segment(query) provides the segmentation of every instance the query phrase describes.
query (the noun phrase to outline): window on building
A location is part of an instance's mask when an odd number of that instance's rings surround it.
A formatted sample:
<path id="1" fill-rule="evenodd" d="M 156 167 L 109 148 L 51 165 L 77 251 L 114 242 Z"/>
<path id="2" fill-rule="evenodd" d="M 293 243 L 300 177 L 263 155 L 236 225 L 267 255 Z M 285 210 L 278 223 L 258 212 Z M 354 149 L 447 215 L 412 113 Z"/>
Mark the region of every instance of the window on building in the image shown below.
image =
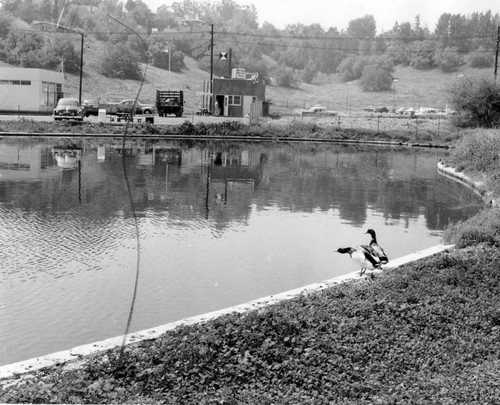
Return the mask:
<path id="1" fill-rule="evenodd" d="M 60 85 L 55 83 L 46 82 L 42 82 L 42 104 L 48 107 L 54 107 L 57 103 L 57 89 L 58 89 Z"/>
<path id="2" fill-rule="evenodd" d="M 228 104 L 231 105 L 237 105 L 237 106 L 241 105 L 241 96 L 228 96 Z"/>
<path id="3" fill-rule="evenodd" d="M 31 81 L 19 80 L 0 80 L 0 85 L 31 85 Z"/>

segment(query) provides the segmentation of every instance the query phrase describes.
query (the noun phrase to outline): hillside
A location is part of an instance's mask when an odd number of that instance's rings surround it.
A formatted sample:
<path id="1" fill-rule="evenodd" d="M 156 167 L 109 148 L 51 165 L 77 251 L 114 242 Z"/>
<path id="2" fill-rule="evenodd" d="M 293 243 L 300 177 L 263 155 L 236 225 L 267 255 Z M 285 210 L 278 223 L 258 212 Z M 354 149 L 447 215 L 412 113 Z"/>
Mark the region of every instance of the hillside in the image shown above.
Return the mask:
<path id="1" fill-rule="evenodd" d="M 422 107 L 446 108 L 448 104 L 446 89 L 449 84 L 463 77 L 493 77 L 493 68 L 475 69 L 465 66 L 455 73 L 444 73 L 438 69 L 424 71 L 400 66 L 396 66 L 393 76 L 398 80 L 392 90 L 387 92 L 362 92 L 356 81 L 349 85 L 342 81 L 339 74 L 321 75 L 316 80 L 316 84 L 301 83 L 299 89 L 286 88 L 269 85 L 266 90 L 266 96 L 272 103 L 271 112 L 289 113 L 318 104 L 324 105 L 329 109 L 347 113 L 350 102 L 352 115 L 370 106 Z M 143 85 L 139 95 L 139 101 L 154 102 L 156 89 L 181 89 L 185 92 L 186 108 L 187 112 L 201 108 L 202 102 L 203 81 L 209 81 L 210 73 L 199 68 L 197 61 L 186 56 L 184 60 L 186 68 L 179 73 L 144 65 L 146 73 Z M 117 101 L 121 99 L 135 97 L 140 87 L 140 81 L 107 78 L 98 73 L 96 68 L 100 54 L 104 51 L 106 44 L 87 37 L 84 52 L 84 69 L 82 98 L 99 97 L 106 101 Z M 65 92 L 69 96 L 78 96 L 79 74 L 66 74 Z M 79 49 L 79 39 L 75 37 L 75 49 Z"/>

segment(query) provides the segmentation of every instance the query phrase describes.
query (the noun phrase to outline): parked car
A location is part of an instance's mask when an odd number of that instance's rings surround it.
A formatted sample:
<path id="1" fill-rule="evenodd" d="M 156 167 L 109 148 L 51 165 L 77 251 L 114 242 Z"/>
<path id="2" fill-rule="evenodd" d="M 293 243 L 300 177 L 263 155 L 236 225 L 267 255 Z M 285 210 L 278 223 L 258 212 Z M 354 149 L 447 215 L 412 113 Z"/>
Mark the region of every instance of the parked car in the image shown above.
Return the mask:
<path id="1" fill-rule="evenodd" d="M 364 111 L 375 113 L 386 113 L 390 111 L 391 110 L 387 107 L 385 106 L 382 106 L 378 107 L 368 107 L 364 108 Z"/>
<path id="2" fill-rule="evenodd" d="M 439 111 L 439 110 L 435 108 L 421 107 L 416 111 L 414 115 L 415 117 L 424 118 L 437 118 L 437 117 L 445 115 L 445 114 Z"/>
<path id="3" fill-rule="evenodd" d="M 303 117 L 304 116 L 334 116 L 338 115 L 338 111 L 329 111 L 323 106 L 313 106 L 313 107 L 306 110 L 302 112 Z"/>
<path id="4" fill-rule="evenodd" d="M 69 119 L 81 121 L 83 120 L 83 116 L 81 107 L 78 99 L 74 98 L 60 98 L 57 105 L 53 111 L 53 116 L 54 120 L 62 120 L 64 119 L 69 120 Z"/>
<path id="5" fill-rule="evenodd" d="M 101 104 L 99 100 L 100 99 L 85 99 L 82 104 L 82 114 L 86 117 L 90 117 L 88 116 L 93 115 L 97 116 L 98 114 L 98 110 L 101 108 L 105 108 L 105 105 Z"/>
<path id="6" fill-rule="evenodd" d="M 403 115 L 413 117 L 415 111 L 413 108 L 409 107 L 410 108 L 404 107 L 400 107 L 394 112 L 398 115 Z"/>
<path id="7" fill-rule="evenodd" d="M 118 112 L 122 113 L 135 114 L 154 114 L 155 110 L 155 106 L 151 104 L 143 104 L 133 99 L 127 99 L 121 101 L 117 106 Z"/>

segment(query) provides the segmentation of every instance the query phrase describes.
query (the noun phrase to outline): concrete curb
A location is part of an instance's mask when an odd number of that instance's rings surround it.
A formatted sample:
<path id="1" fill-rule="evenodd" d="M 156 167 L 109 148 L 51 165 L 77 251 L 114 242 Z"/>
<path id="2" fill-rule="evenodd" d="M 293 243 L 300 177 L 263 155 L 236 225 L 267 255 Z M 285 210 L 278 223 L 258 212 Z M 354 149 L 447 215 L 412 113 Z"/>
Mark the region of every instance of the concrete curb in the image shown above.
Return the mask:
<path id="1" fill-rule="evenodd" d="M 278 303 L 298 296 L 302 294 L 307 294 L 335 286 L 345 282 L 354 281 L 360 281 L 365 279 L 357 271 L 321 282 L 309 285 L 235 306 L 166 324 L 153 328 L 140 331 L 124 336 L 119 336 L 66 350 L 6 365 L 0 367 L 0 380 L 11 379 L 27 373 L 34 372 L 44 368 L 75 362 L 91 355 L 98 354 L 125 344 L 131 344 L 158 338 L 166 332 L 181 326 L 191 325 L 205 322 L 227 314 L 236 313 L 243 313 Z M 393 260 L 384 266 L 385 270 L 394 269 L 408 263 L 452 249 L 455 245 L 438 245 Z M 7 385 L 10 381 L 0 381 L 0 385 Z M 374 273 L 383 273 L 380 270 Z"/>
<path id="2" fill-rule="evenodd" d="M 455 170 L 454 168 L 446 166 L 444 162 L 439 161 L 437 165 L 438 172 L 442 175 L 460 183 L 464 185 L 473 191 L 479 196 L 480 196 L 485 204 L 491 207 L 497 206 L 497 202 L 493 197 L 492 193 L 487 191 L 483 182 L 473 180 L 462 173 Z"/>

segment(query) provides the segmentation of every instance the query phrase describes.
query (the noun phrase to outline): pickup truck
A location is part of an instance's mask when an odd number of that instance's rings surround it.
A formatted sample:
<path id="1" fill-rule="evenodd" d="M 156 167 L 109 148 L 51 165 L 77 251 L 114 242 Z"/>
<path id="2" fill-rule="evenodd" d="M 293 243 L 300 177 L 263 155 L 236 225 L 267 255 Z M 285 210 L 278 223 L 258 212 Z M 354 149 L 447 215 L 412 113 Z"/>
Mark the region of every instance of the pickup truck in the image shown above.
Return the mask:
<path id="1" fill-rule="evenodd" d="M 155 111 L 155 106 L 151 104 L 143 104 L 133 99 L 127 99 L 123 100 L 116 105 L 116 113 L 135 114 L 153 114 Z"/>
<path id="2" fill-rule="evenodd" d="M 105 109 L 107 115 L 145 115 L 154 114 L 155 110 L 155 106 L 151 104 L 143 104 L 133 99 L 127 99 L 123 100 L 118 103 L 100 103 L 100 101 L 95 99 L 88 99 L 90 100 L 85 100 L 82 106 L 82 115 L 86 117 L 90 115 L 98 115 L 98 109 Z"/>
<path id="3" fill-rule="evenodd" d="M 313 107 L 308 109 L 302 112 L 302 116 L 337 116 L 339 112 L 335 111 L 328 111 L 325 107 L 321 106 L 315 106 Z"/>

